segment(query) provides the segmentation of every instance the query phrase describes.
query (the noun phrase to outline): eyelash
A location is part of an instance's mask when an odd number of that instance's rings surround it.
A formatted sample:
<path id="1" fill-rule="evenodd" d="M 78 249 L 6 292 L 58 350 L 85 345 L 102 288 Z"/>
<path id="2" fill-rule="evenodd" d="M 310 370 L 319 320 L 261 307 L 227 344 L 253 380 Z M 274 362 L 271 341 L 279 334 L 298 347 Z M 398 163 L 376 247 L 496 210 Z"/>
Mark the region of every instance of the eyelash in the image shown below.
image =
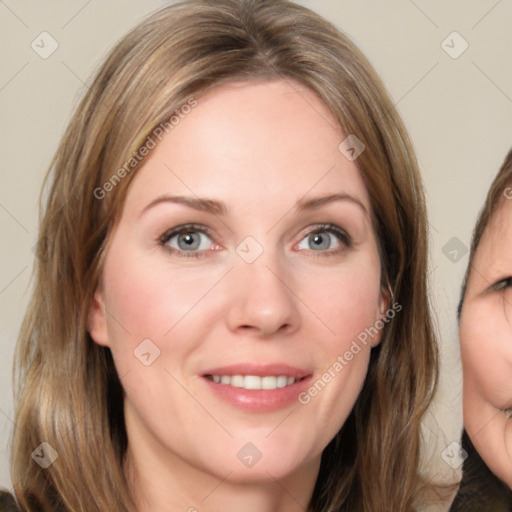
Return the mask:
<path id="1" fill-rule="evenodd" d="M 333 224 L 322 224 L 314 227 L 306 232 L 301 241 L 313 234 L 322 233 L 327 233 L 334 234 L 339 240 L 344 247 L 333 250 L 323 251 L 316 251 L 310 250 L 314 257 L 329 257 L 338 255 L 348 249 L 352 247 L 352 240 L 349 234 L 344 230 Z"/>
<path id="2" fill-rule="evenodd" d="M 178 250 L 167 245 L 170 240 L 176 236 L 179 235 L 198 232 L 206 235 L 211 238 L 210 234 L 211 234 L 210 230 L 204 226 L 192 224 L 181 226 L 172 229 L 166 232 L 160 237 L 159 242 L 162 247 L 171 254 L 183 257 L 201 258 L 207 256 L 207 251 L 184 251 Z"/>
<path id="3" fill-rule="evenodd" d="M 493 289 L 497 291 L 503 291 L 508 288 L 512 287 L 512 277 L 508 277 L 503 279 L 502 279 L 493 285 Z"/>
<path id="4" fill-rule="evenodd" d="M 167 245 L 170 240 L 176 236 L 189 233 L 201 233 L 211 237 L 211 230 L 201 225 L 190 224 L 174 228 L 166 232 L 158 239 L 158 243 L 167 251 L 172 254 L 181 257 L 201 258 L 207 256 L 207 251 L 203 250 L 199 251 L 184 251 L 178 250 Z M 328 257 L 337 255 L 352 246 L 352 240 L 350 236 L 347 232 L 335 225 L 331 224 L 318 225 L 307 231 L 300 241 L 313 234 L 329 232 L 337 237 L 344 247 L 333 250 L 321 251 L 316 251 L 310 250 L 315 255 L 312 257 Z"/>

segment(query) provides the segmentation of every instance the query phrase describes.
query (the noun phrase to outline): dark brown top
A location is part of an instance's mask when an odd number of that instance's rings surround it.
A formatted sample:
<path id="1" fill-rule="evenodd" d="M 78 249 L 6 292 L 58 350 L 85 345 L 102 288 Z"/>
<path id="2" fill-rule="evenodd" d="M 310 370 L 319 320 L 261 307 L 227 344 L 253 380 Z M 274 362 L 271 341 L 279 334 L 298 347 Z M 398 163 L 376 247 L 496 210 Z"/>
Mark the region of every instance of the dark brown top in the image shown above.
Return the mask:
<path id="1" fill-rule="evenodd" d="M 0 491 L 0 512 L 20 512 L 13 497 L 9 492 Z"/>
<path id="2" fill-rule="evenodd" d="M 491 472 L 476 450 L 473 446 L 465 430 L 462 439 L 462 447 L 469 454 L 463 465 L 463 474 L 459 490 L 451 507 L 449 512 L 512 512 L 512 492 L 508 487 Z"/>

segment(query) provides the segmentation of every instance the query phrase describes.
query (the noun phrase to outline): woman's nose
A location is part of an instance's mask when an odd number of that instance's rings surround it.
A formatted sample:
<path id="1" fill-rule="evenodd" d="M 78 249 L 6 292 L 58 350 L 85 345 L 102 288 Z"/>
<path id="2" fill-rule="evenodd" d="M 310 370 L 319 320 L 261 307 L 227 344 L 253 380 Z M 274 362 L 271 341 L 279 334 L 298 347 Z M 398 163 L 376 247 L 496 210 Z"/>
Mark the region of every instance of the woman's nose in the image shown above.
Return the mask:
<path id="1" fill-rule="evenodd" d="M 257 260 L 251 263 L 240 261 L 230 273 L 228 309 L 226 317 L 229 330 L 265 338 L 277 333 L 284 334 L 291 334 L 299 328 L 301 320 L 296 287 L 290 272 L 285 272 L 275 257 L 270 257 L 265 251 Z"/>

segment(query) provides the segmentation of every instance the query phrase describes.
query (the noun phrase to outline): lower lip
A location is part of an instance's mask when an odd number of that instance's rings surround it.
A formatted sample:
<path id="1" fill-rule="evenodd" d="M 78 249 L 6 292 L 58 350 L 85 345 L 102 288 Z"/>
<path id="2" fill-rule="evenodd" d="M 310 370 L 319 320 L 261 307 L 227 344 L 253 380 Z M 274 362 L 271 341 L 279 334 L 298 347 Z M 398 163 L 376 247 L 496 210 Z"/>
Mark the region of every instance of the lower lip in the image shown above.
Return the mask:
<path id="1" fill-rule="evenodd" d="M 215 382 L 205 377 L 203 379 L 213 392 L 220 398 L 236 408 L 252 412 L 270 412 L 279 410 L 298 402 L 298 395 L 307 389 L 311 377 L 309 376 L 288 386 L 271 390 L 248 390 L 244 388 L 218 383 Z"/>

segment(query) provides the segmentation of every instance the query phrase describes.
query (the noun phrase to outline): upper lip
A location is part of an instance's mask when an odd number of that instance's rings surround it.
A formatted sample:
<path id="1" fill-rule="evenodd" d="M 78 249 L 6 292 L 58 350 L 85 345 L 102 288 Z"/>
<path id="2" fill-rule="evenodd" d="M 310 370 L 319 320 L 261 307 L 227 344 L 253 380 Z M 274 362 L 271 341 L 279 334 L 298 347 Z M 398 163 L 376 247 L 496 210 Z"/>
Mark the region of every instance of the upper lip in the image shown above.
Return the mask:
<path id="1" fill-rule="evenodd" d="M 248 363 L 213 368 L 202 372 L 202 376 L 209 375 L 225 375 L 229 376 L 238 375 L 249 375 L 265 377 L 266 376 L 282 376 L 293 377 L 296 379 L 301 379 L 311 374 L 308 371 L 288 365 L 279 363 L 273 364 L 260 365 Z"/>

